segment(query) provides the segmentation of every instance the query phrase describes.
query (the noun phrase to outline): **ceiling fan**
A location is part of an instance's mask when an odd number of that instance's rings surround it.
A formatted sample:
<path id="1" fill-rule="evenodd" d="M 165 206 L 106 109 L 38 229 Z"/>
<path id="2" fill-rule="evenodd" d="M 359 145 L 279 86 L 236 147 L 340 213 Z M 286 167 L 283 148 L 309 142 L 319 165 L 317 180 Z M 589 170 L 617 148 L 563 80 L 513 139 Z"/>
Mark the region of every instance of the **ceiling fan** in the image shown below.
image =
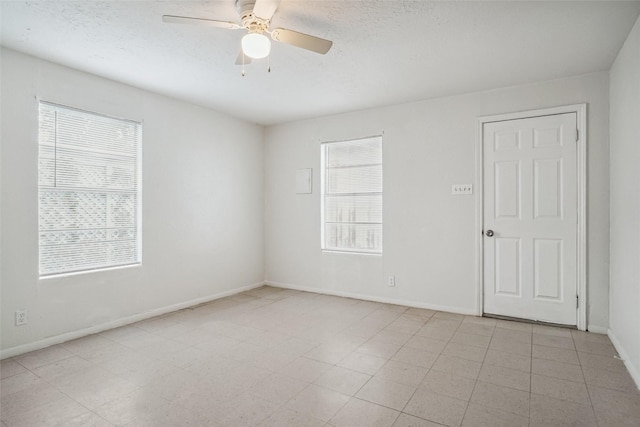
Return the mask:
<path id="1" fill-rule="evenodd" d="M 168 23 L 193 24 L 233 30 L 243 29 L 248 32 L 243 36 L 241 44 L 242 48 L 236 60 L 236 65 L 243 65 L 251 62 L 251 59 L 261 59 L 266 57 L 270 54 L 271 43 L 265 33 L 270 35 L 272 40 L 291 45 L 321 54 L 326 54 L 332 46 L 333 42 L 325 39 L 283 28 L 270 29 L 271 19 L 277 8 L 280 0 L 236 0 L 236 8 L 241 20 L 241 24 L 233 22 L 191 17 L 168 15 L 163 15 L 163 22 Z"/>

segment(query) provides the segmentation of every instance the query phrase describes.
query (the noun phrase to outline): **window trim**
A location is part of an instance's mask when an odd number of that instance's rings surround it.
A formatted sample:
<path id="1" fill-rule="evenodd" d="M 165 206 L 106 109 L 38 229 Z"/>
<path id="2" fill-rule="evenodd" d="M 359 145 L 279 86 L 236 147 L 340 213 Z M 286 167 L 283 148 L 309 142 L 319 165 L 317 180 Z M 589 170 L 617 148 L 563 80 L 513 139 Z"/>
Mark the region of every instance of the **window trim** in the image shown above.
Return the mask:
<path id="1" fill-rule="evenodd" d="M 321 176 L 320 181 L 321 216 L 320 237 L 320 248 L 322 253 L 329 253 L 355 255 L 378 256 L 383 256 L 383 247 L 378 251 L 372 251 L 364 249 L 352 249 L 344 248 L 336 249 L 326 248 L 325 233 L 325 209 L 327 169 L 341 169 L 339 168 L 326 168 L 326 146 L 329 144 L 345 142 L 351 142 L 370 139 L 379 138 L 381 147 L 383 150 L 383 134 L 376 134 L 367 136 L 354 138 L 326 141 L 320 143 L 321 158 L 320 161 L 320 172 Z M 378 165 L 382 166 L 381 176 L 382 182 L 382 191 L 373 193 L 349 193 L 353 195 L 378 194 L 383 197 L 383 207 L 384 205 L 384 160 L 380 163 L 370 165 Z M 381 235 L 384 236 L 384 221 L 379 224 L 382 226 Z M 383 236 L 381 241 L 385 242 Z"/>
<path id="2" fill-rule="evenodd" d="M 84 275 L 90 273 L 98 273 L 131 268 L 141 266 L 142 262 L 138 261 L 139 262 L 133 263 L 114 266 L 94 268 L 95 269 L 80 270 L 61 273 L 55 273 L 44 275 L 39 276 L 39 280 L 47 280 L 67 277 L 74 276 Z"/>
<path id="3" fill-rule="evenodd" d="M 136 257 L 136 261 L 128 263 L 111 265 L 91 268 L 44 274 L 40 272 L 40 197 L 40 186 L 38 177 L 37 205 L 38 219 L 38 280 L 44 280 L 95 273 L 124 269 L 141 266 L 143 253 L 142 250 L 143 243 L 142 236 L 142 219 L 143 181 L 142 168 L 144 124 L 144 120 L 136 120 L 75 107 L 60 103 L 44 100 L 36 96 L 35 98 L 38 115 L 38 130 L 40 125 L 40 119 L 39 117 L 41 105 L 70 110 L 114 120 L 131 123 L 138 126 L 138 135 L 137 139 L 135 167 L 136 189 L 135 193 L 137 196 L 135 212 L 135 226 L 137 244 Z M 40 133 L 39 129 L 37 134 L 38 152 L 38 162 L 40 158 Z M 38 176 L 40 172 L 39 163 L 37 169 Z"/>

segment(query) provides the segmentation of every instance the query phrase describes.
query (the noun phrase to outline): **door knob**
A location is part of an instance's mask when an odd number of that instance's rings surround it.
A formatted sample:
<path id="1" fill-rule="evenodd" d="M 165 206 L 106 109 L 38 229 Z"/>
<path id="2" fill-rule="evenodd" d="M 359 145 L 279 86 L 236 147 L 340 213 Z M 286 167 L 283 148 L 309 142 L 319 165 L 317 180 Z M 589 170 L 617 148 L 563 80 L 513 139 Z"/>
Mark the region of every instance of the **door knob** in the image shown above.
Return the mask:
<path id="1" fill-rule="evenodd" d="M 492 230 L 487 230 L 485 233 L 486 236 L 488 237 L 492 237 L 494 235 L 494 231 Z"/>

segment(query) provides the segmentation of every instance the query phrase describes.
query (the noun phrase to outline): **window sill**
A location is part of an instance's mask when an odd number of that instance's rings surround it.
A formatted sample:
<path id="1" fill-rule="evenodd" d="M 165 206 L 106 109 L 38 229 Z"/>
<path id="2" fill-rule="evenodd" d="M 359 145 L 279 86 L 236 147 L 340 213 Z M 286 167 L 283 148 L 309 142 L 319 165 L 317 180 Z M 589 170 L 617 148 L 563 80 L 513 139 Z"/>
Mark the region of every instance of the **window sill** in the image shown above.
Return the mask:
<path id="1" fill-rule="evenodd" d="M 382 256 L 383 254 L 384 253 L 372 252 L 350 251 L 347 250 L 321 249 L 321 252 L 326 253 L 344 254 L 353 255 L 377 256 Z"/>
<path id="2" fill-rule="evenodd" d="M 126 269 L 141 266 L 141 261 L 136 263 L 128 264 L 119 266 L 107 267 L 95 269 L 80 271 L 73 272 L 52 274 L 50 275 L 39 276 L 39 280 L 46 280 L 60 278 L 89 274 L 93 273 L 97 273 L 109 271 Z"/>

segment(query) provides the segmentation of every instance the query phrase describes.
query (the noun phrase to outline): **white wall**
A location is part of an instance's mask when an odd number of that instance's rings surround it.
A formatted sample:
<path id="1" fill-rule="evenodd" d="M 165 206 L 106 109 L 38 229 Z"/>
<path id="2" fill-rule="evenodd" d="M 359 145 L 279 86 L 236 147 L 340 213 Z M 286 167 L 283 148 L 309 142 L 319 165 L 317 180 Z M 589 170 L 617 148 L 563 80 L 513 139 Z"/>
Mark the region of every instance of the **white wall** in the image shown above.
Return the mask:
<path id="1" fill-rule="evenodd" d="M 452 183 L 475 183 L 477 116 L 588 102 L 589 324 L 600 328 L 608 327 L 609 231 L 608 73 L 600 73 L 560 80 L 351 113 L 269 127 L 265 131 L 260 127 L 212 111 L 2 49 L 1 238 L 1 347 L 3 356 L 52 337 L 68 336 L 95 326 L 114 324 L 136 315 L 213 296 L 267 280 L 271 282 L 325 291 L 388 299 L 468 313 L 475 311 L 475 196 L 450 196 Z M 38 280 L 37 189 L 37 98 L 94 111 L 144 121 L 143 164 L 143 266 L 48 280 Z M 385 224 L 384 256 L 321 253 L 320 249 L 319 142 L 384 133 Z M 314 194 L 295 195 L 295 169 L 308 167 L 314 170 Z M 13 327 L 15 309 L 28 309 L 29 326 Z M 397 288 L 386 287 L 385 276 L 396 275 Z"/>
<path id="2" fill-rule="evenodd" d="M 266 278 L 268 282 L 328 292 L 394 300 L 466 313 L 476 313 L 475 196 L 451 196 L 451 184 L 475 183 L 477 118 L 481 116 L 588 102 L 588 261 L 589 325 L 605 331 L 608 324 L 608 244 L 609 239 L 608 182 L 608 74 L 604 72 L 566 79 L 484 92 L 461 95 L 296 122 L 267 128 L 265 153 L 266 199 Z M 384 189 L 384 256 L 325 253 L 320 250 L 320 196 L 319 192 L 320 142 L 383 134 Z M 294 185 L 296 168 L 314 168 L 314 186 L 312 195 L 296 195 Z M 397 288 L 386 287 L 386 275 L 396 275 Z M 383 85 L 374 90 L 385 90 Z"/>
<path id="3" fill-rule="evenodd" d="M 638 188 L 640 175 L 640 18 L 636 23 L 613 65 L 610 72 L 610 121 L 611 215 L 610 334 L 611 338 L 627 365 L 636 382 L 640 386 L 640 192 Z"/>
<path id="4" fill-rule="evenodd" d="M 52 340 L 42 340 L 100 325 L 113 324 L 134 315 L 219 294 L 263 281 L 263 128 L 216 112 L 164 97 L 3 49 L 1 53 L 2 70 L 1 222 L 1 347 L 5 356 Z M 38 115 L 37 98 L 110 115 L 143 121 L 143 245 L 142 266 L 45 280 L 38 279 L 38 211 L 37 201 Z M 18 309 L 28 310 L 29 325 L 14 327 L 13 314 Z"/>

